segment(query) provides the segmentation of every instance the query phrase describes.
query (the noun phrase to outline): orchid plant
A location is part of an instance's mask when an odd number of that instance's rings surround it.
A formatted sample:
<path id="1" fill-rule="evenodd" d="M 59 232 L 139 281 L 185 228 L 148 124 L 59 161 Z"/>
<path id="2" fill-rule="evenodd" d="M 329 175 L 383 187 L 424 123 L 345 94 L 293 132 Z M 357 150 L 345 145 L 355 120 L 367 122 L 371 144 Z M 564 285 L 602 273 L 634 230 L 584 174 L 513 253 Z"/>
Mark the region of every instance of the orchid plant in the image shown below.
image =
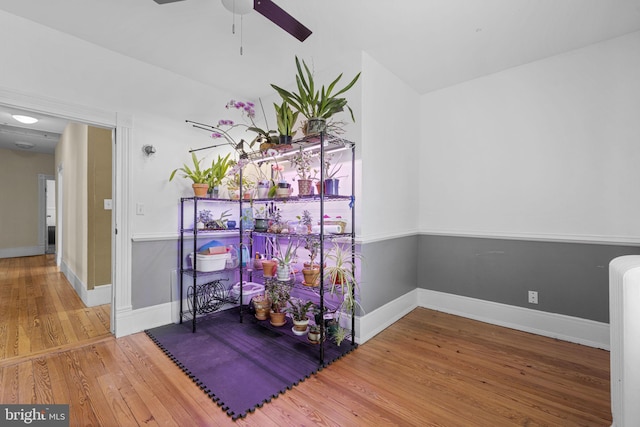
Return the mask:
<path id="1" fill-rule="evenodd" d="M 323 179 L 331 179 L 336 178 L 336 176 L 340 170 L 342 166 L 339 162 L 340 156 L 336 157 L 334 163 L 334 153 L 328 153 L 324 155 L 324 174 Z"/>
<path id="2" fill-rule="evenodd" d="M 248 145 L 248 148 L 253 148 L 256 143 L 264 143 L 262 142 L 274 143 L 278 143 L 278 132 L 273 130 L 264 130 L 258 127 L 255 123 L 255 104 L 251 102 L 238 101 L 234 100 L 230 100 L 226 105 L 226 109 L 232 109 L 239 110 L 244 118 L 248 119 L 251 124 L 241 123 L 237 123 L 232 120 L 226 119 L 222 119 L 218 121 L 217 125 L 213 126 L 209 126 L 213 131 L 211 135 L 213 139 L 223 138 L 237 151 L 243 156 L 247 154 L 245 148 L 246 141 L 242 139 L 238 143 L 233 137 L 230 132 L 234 129 L 240 127 L 246 127 L 246 130 L 257 134 Z"/>

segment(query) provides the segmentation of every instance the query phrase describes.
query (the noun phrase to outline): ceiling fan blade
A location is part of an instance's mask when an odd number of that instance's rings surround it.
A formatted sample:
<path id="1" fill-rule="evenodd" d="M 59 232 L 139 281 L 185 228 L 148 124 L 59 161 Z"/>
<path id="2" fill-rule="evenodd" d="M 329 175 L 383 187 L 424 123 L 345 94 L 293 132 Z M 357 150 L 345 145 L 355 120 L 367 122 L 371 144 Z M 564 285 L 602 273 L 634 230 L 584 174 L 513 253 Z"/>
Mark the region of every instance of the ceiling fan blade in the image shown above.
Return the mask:
<path id="1" fill-rule="evenodd" d="M 180 1 L 184 1 L 182 0 L 153 0 L 158 4 L 166 4 Z"/>
<path id="2" fill-rule="evenodd" d="M 293 36 L 302 42 L 312 34 L 311 30 L 310 30 L 285 11 L 270 0 L 254 0 L 254 9 Z"/>

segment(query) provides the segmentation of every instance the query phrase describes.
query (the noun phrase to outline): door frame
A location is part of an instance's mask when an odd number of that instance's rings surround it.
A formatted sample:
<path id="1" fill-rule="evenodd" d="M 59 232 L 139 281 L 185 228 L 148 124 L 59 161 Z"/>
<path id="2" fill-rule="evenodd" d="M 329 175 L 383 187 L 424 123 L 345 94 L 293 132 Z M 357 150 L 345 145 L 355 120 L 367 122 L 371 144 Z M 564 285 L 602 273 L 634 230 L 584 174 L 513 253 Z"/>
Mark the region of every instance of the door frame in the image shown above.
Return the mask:
<path id="1" fill-rule="evenodd" d="M 43 174 L 38 174 L 38 211 L 38 243 L 43 249 L 43 253 L 47 255 L 48 245 L 47 209 L 47 180 L 55 180 L 55 176 Z"/>
<path id="2" fill-rule="evenodd" d="M 112 277 L 111 332 L 118 337 L 118 324 L 119 318 L 123 318 L 132 311 L 131 296 L 131 236 L 129 212 L 129 185 L 131 172 L 128 151 L 132 144 L 133 132 L 133 119 L 132 115 L 115 112 L 109 112 L 93 108 L 7 89 L 0 87 L 0 103 L 7 106 L 54 116 L 94 126 L 114 129 L 113 136 L 112 186 L 113 192 L 112 229 Z"/>

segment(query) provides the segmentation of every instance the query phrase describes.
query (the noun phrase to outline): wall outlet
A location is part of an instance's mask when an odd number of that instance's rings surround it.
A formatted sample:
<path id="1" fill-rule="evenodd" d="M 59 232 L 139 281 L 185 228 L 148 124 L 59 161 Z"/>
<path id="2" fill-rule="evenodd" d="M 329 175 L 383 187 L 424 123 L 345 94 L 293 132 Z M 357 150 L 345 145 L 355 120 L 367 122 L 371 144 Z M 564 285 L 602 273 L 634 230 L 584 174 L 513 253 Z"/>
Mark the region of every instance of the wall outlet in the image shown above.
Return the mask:
<path id="1" fill-rule="evenodd" d="M 532 304 L 538 304 L 538 292 L 536 291 L 528 291 L 528 302 Z"/>
<path id="2" fill-rule="evenodd" d="M 139 215 L 143 215 L 145 214 L 144 205 L 143 203 L 136 203 L 136 214 Z"/>

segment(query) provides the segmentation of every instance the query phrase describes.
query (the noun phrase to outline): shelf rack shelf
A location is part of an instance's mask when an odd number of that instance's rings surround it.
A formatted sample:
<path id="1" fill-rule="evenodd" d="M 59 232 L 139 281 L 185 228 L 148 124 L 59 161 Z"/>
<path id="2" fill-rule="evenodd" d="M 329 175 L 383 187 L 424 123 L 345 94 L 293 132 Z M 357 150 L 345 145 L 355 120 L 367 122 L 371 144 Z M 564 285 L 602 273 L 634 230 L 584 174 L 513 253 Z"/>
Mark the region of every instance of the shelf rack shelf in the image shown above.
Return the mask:
<path id="1" fill-rule="evenodd" d="M 274 156 L 267 156 L 263 153 L 255 152 L 247 154 L 249 160 L 259 163 L 277 159 L 284 160 L 302 150 L 318 153 L 320 160 L 320 176 L 324 176 L 325 154 L 346 150 L 351 153 L 351 186 L 349 195 L 326 195 L 323 181 L 320 187 L 320 194 L 290 197 L 246 200 L 242 199 L 210 198 L 189 197 L 181 199 L 180 213 L 179 276 L 180 298 L 180 323 L 185 318 L 185 314 L 190 315 L 193 333 L 196 331 L 196 319 L 198 314 L 205 314 L 227 303 L 240 304 L 240 323 L 245 313 L 241 302 L 245 280 L 261 277 L 261 272 L 252 268 L 252 253 L 254 239 L 302 239 L 311 236 L 319 240 L 320 272 L 319 285 L 314 287 L 297 284 L 297 280 L 291 280 L 292 286 L 299 294 L 317 297 L 320 312 L 323 313 L 331 302 L 326 298 L 330 290 L 329 284 L 325 283 L 324 271 L 325 242 L 345 242 L 350 245 L 352 265 L 355 265 L 355 144 L 338 136 L 321 134 L 315 137 L 296 140 L 289 146 L 279 148 Z M 247 204 L 278 202 L 295 204 L 302 203 L 313 203 L 319 207 L 319 232 L 308 234 L 284 234 L 250 230 L 246 230 L 241 220 L 237 229 L 212 230 L 184 227 L 185 203 L 193 204 L 193 225 L 197 224 L 198 204 L 237 204 L 240 219 Z M 239 267 L 213 272 L 205 272 L 197 271 L 197 257 L 194 257 L 191 269 L 185 264 L 185 240 L 193 237 L 193 254 L 197 253 L 199 237 L 231 236 L 237 237 L 239 247 L 245 244 L 249 249 L 249 259 L 244 259 L 243 251 L 239 250 Z M 350 223 L 351 231 L 340 233 L 325 233 L 325 203 L 348 203 L 351 215 Z M 218 285 L 215 278 L 238 273 L 240 288 L 240 303 L 229 297 L 228 292 Z M 319 363 L 324 364 L 324 347 L 327 340 L 324 322 L 321 322 L 321 336 L 319 348 Z M 187 292 L 188 302 L 188 313 L 183 305 L 185 278 L 189 278 L 191 292 Z M 350 313 L 351 321 L 351 345 L 355 345 L 355 306 Z M 214 279 L 203 285 L 197 283 L 199 276 Z M 262 278 L 265 283 L 278 279 Z M 242 183 L 242 168 L 239 175 Z M 354 288 L 352 298 L 356 298 Z M 243 194 L 242 187 L 239 194 Z"/>

